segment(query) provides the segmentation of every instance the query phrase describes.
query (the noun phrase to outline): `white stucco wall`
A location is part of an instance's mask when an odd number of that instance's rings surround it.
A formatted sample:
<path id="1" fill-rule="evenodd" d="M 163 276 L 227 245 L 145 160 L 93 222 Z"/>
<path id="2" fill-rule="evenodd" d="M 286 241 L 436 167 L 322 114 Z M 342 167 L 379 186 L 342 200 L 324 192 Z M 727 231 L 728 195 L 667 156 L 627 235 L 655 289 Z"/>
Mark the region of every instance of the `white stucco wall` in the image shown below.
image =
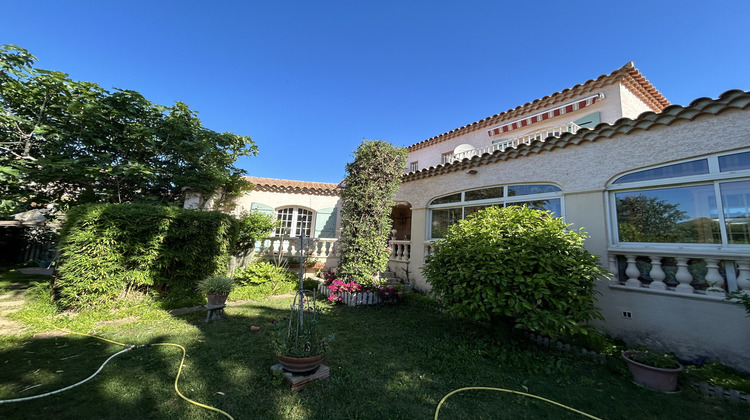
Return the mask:
<path id="1" fill-rule="evenodd" d="M 668 126 L 662 125 L 598 140 L 520 157 L 507 161 L 476 167 L 477 174 L 473 175 L 460 171 L 403 183 L 396 200 L 409 202 L 412 207 L 412 271 L 418 289 L 429 289 L 419 269 L 424 258 L 424 240 L 427 228 L 427 205 L 433 198 L 454 192 L 489 186 L 523 183 L 553 183 L 563 188 L 566 219 L 575 228 L 582 227 L 590 235 L 585 246 L 606 265 L 609 221 L 605 212 L 606 186 L 614 178 L 629 171 L 710 154 L 747 148 L 750 144 L 747 133 L 750 111 L 727 110 L 717 116 L 699 116 L 694 121 L 677 120 Z M 649 345 L 657 349 L 672 351 L 685 358 L 705 356 L 736 367 L 750 365 L 750 322 L 741 306 L 704 296 L 699 297 L 611 288 L 603 281 L 599 286 L 599 303 L 606 318 L 600 328 L 629 341 Z M 631 311 L 633 319 L 622 319 L 622 310 Z"/>
<path id="2" fill-rule="evenodd" d="M 578 119 L 586 115 L 596 112 L 600 113 L 601 122 L 613 123 L 624 116 L 633 118 L 642 113 L 650 110 L 643 102 L 620 84 L 612 84 L 595 92 L 604 94 L 604 99 L 598 101 L 592 105 L 575 112 L 566 114 L 521 128 L 497 135 L 489 136 L 488 131 L 495 126 L 482 128 L 462 135 L 409 153 L 408 163 L 419 161 L 419 169 L 440 165 L 442 153 L 453 152 L 456 147 L 463 144 L 469 144 L 476 148 L 491 145 L 493 140 L 514 138 L 526 135 L 546 128 L 559 126 Z M 564 103 L 574 102 L 578 99 L 592 95 L 592 91 L 577 98 L 572 98 Z M 513 119 L 523 119 L 523 115 Z M 540 111 L 536 111 L 530 114 L 535 114 Z"/>
<path id="3" fill-rule="evenodd" d="M 290 206 L 308 208 L 306 209 L 317 210 L 336 207 L 340 209 L 340 197 L 336 196 L 309 195 L 305 194 L 294 194 L 260 191 L 252 191 L 237 200 L 237 206 L 232 213 L 238 214 L 244 211 L 250 211 L 253 202 L 258 202 L 277 209 Z"/>

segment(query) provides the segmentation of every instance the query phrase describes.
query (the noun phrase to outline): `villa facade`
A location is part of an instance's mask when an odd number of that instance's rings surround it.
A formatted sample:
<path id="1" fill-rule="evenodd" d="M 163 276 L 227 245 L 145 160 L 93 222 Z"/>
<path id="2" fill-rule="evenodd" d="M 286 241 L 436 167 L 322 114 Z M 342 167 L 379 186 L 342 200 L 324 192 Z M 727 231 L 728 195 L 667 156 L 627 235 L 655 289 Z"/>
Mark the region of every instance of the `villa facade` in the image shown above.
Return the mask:
<path id="1" fill-rule="evenodd" d="M 741 306 L 725 301 L 729 291 L 743 290 L 750 294 L 750 136 L 746 133 L 750 120 L 750 92 L 728 91 L 716 99 L 701 98 L 686 106 L 673 106 L 630 64 L 598 78 L 409 146 L 409 158 L 392 216 L 394 222 L 390 269 L 420 291 L 431 288 L 419 270 L 435 243 L 443 237 L 450 225 L 485 207 L 524 204 L 560 215 L 574 229 L 583 228 L 589 236 L 585 245 L 614 275 L 598 284 L 598 301 L 605 319 L 597 325 L 604 331 L 634 343 L 672 352 L 685 359 L 709 358 L 750 371 L 750 320 Z M 313 255 L 334 268 L 336 261 L 335 236 L 339 219 L 338 185 L 254 178 L 255 189 L 240 201 L 240 209 L 271 212 L 294 232 L 305 231 L 312 237 Z M 273 239 L 268 239 L 263 248 L 273 250 Z M 286 241 L 292 252 L 295 243 Z"/>

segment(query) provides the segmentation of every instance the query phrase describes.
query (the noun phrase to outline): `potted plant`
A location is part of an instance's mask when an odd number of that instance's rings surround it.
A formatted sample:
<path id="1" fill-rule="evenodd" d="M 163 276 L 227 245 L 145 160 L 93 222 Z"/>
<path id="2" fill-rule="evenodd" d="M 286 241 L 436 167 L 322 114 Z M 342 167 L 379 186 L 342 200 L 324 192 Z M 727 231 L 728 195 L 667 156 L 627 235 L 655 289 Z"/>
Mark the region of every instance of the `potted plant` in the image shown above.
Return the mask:
<path id="1" fill-rule="evenodd" d="M 323 361 L 323 355 L 328 348 L 328 342 L 332 337 L 325 338 L 319 336 L 318 325 L 320 314 L 320 310 L 315 303 L 314 297 L 305 297 L 305 293 L 301 292 L 296 295 L 292 305 L 287 328 L 278 331 L 275 342 L 276 350 L 276 355 L 283 369 L 294 374 L 310 373 L 316 371 Z"/>
<path id="2" fill-rule="evenodd" d="M 629 350 L 622 353 L 622 356 L 628 364 L 628 367 L 633 376 L 633 381 L 638 384 L 648 388 L 664 392 L 672 392 L 677 391 L 678 383 L 678 375 L 683 370 L 683 366 L 675 360 L 665 355 L 644 351 Z"/>
<path id="3" fill-rule="evenodd" d="M 231 277 L 221 276 L 211 276 L 213 277 L 208 277 L 198 282 L 198 288 L 201 292 L 206 293 L 209 305 L 224 305 L 230 292 L 231 292 L 234 287 L 234 281 Z"/>

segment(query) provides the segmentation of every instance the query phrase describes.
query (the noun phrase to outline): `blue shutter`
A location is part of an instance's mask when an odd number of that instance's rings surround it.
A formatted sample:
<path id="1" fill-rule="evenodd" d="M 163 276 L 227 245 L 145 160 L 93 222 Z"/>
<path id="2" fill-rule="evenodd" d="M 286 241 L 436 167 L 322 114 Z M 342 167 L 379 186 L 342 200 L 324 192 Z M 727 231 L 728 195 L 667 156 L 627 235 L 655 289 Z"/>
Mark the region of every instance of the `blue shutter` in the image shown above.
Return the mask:
<path id="1" fill-rule="evenodd" d="M 254 202 L 251 205 L 251 212 L 258 212 L 258 213 L 270 215 L 270 216 L 275 217 L 274 209 L 271 207 L 262 203 Z"/>
<path id="2" fill-rule="evenodd" d="M 600 112 L 594 112 L 583 117 L 577 120 L 572 121 L 580 127 L 583 128 L 593 129 L 596 125 L 600 123 Z"/>
<path id="3" fill-rule="evenodd" d="M 317 211 L 314 237 L 321 238 L 335 238 L 336 216 L 336 208 L 325 208 Z"/>

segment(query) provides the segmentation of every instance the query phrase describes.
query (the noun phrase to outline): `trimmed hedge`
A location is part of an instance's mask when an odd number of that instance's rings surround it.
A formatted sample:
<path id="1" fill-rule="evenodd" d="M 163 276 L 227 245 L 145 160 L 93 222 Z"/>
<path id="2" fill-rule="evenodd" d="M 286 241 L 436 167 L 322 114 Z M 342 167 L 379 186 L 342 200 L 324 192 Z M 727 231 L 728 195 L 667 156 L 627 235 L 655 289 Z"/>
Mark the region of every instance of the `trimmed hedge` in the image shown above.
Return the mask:
<path id="1" fill-rule="evenodd" d="M 54 282 L 56 294 L 63 306 L 78 308 L 87 305 L 113 300 L 132 291 L 154 292 L 175 305 L 202 301 L 202 297 L 196 289 L 196 283 L 205 277 L 225 274 L 226 266 L 237 239 L 237 222 L 233 217 L 217 212 L 200 212 L 171 207 L 136 204 L 77 205 L 68 212 L 61 232 L 60 261 Z"/>

